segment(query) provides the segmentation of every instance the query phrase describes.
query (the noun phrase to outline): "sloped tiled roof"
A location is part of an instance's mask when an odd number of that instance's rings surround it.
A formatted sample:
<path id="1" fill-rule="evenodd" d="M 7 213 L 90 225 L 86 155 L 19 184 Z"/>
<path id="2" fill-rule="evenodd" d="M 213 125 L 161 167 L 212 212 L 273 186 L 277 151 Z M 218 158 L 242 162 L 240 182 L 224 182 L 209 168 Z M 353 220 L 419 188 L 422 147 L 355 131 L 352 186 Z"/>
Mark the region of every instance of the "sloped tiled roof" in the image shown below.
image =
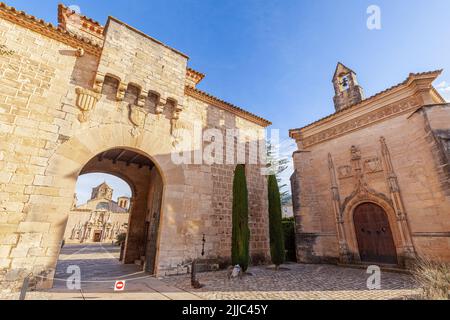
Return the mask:
<path id="1" fill-rule="evenodd" d="M 213 96 L 210 94 L 195 88 L 186 85 L 185 89 L 185 93 L 188 95 L 215 106 L 223 109 L 232 113 L 239 115 L 239 116 L 264 127 L 271 125 L 271 122 L 265 119 L 247 111 L 230 103 Z"/>

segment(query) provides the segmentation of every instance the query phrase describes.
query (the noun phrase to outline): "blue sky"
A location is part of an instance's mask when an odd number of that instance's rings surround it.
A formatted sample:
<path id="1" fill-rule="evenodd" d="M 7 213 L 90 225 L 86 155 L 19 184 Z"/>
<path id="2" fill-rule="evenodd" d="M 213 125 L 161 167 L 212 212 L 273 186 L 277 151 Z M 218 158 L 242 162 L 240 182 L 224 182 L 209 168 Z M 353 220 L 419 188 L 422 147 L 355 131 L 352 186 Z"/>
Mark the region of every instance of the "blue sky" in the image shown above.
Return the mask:
<path id="1" fill-rule="evenodd" d="M 123 180 L 115 176 L 107 174 L 97 173 L 93 173 L 80 176 L 77 181 L 76 190 L 78 200 L 77 203 L 78 205 L 86 203 L 91 197 L 92 188 L 97 186 L 104 182 L 106 182 L 113 190 L 113 200 L 117 200 L 117 197 L 124 196 L 131 197 L 132 193 L 129 185 Z"/>
<path id="2" fill-rule="evenodd" d="M 64 4 L 79 6 L 82 13 L 102 23 L 111 15 L 130 24 L 148 34 L 189 55 L 191 67 L 207 74 L 199 88 L 272 121 L 274 128 L 280 129 L 282 138 L 288 142 L 288 130 L 305 125 L 333 112 L 332 98 L 334 94 L 331 80 L 337 61 L 342 62 L 357 72 L 359 81 L 368 97 L 404 80 L 410 72 L 420 72 L 442 68 L 446 70 L 436 83 L 446 98 L 450 99 L 450 43 L 447 39 L 450 32 L 450 1 L 446 0 L 344 0 L 338 1 L 326 0 L 219 0 L 95 1 L 75 0 Z M 57 1 L 10 0 L 7 4 L 56 24 Z M 369 30 L 366 25 L 368 5 L 377 4 L 381 9 L 381 30 Z"/>

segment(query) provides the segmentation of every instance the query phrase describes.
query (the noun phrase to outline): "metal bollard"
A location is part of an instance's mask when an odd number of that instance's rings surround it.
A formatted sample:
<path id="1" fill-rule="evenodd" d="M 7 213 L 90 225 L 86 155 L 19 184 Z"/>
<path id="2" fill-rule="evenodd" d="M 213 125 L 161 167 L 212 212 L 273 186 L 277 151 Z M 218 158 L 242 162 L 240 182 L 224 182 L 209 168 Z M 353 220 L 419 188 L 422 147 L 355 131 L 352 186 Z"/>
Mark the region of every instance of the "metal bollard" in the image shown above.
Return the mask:
<path id="1" fill-rule="evenodd" d="M 30 273 L 27 277 L 24 278 L 23 284 L 21 288 L 19 299 L 20 300 L 25 300 L 26 295 L 29 285 L 30 277 L 34 274 Z"/>

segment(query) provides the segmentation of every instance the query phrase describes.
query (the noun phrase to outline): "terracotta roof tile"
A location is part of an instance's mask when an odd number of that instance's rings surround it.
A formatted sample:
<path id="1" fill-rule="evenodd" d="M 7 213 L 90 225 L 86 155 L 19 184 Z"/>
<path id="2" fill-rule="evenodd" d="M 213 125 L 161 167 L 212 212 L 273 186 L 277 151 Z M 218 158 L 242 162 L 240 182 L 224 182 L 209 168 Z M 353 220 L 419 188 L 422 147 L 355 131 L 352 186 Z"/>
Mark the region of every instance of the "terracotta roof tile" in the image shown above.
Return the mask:
<path id="1" fill-rule="evenodd" d="M 9 6 L 2 2 L 0 2 L 0 15 L 7 20 L 20 25 L 31 29 L 36 32 L 40 33 L 49 37 L 67 44 L 74 47 L 83 46 L 86 50 L 88 52 L 92 54 L 100 55 L 101 47 L 95 44 L 89 39 L 73 34 L 60 27 L 57 27 L 50 23 L 46 22 L 42 19 L 36 18 L 35 16 L 27 14 L 23 11 L 20 11 L 13 7 Z"/>
<path id="2" fill-rule="evenodd" d="M 225 110 L 229 111 L 242 117 L 261 126 L 266 127 L 272 124 L 271 122 L 261 117 L 260 117 L 232 104 L 218 98 L 212 95 L 198 89 L 186 85 L 185 92 L 186 94 L 200 99 L 205 102 L 210 103 L 215 106 L 219 107 Z"/>

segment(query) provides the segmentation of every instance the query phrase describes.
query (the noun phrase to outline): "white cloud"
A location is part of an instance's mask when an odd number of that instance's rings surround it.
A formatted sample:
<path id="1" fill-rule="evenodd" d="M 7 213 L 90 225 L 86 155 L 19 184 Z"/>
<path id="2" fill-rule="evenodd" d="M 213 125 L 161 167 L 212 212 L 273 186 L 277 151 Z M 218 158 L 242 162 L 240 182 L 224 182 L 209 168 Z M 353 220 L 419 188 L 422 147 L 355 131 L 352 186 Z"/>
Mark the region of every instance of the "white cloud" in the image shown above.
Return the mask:
<path id="1" fill-rule="evenodd" d="M 441 83 L 436 86 L 436 87 L 439 91 L 446 92 L 450 92 L 450 83 L 446 82 L 447 81 L 442 81 Z"/>
<path id="2" fill-rule="evenodd" d="M 443 81 L 436 86 L 437 89 L 443 96 L 447 101 L 450 101 L 450 83 L 446 81 Z"/>

